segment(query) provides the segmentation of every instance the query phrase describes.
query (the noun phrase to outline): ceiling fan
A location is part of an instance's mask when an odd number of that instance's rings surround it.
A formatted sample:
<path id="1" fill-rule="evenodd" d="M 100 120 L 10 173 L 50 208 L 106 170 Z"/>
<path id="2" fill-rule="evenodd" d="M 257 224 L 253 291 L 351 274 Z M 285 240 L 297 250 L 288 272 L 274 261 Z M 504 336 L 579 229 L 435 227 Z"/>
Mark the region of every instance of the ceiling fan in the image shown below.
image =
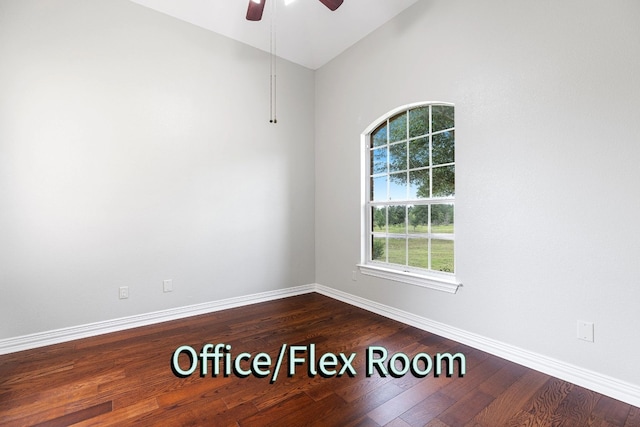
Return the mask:
<path id="1" fill-rule="evenodd" d="M 266 0 L 249 0 L 247 12 L 246 19 L 250 21 L 260 21 L 262 17 L 265 4 Z M 343 0 L 318 0 L 328 8 L 334 12 L 343 2 Z"/>

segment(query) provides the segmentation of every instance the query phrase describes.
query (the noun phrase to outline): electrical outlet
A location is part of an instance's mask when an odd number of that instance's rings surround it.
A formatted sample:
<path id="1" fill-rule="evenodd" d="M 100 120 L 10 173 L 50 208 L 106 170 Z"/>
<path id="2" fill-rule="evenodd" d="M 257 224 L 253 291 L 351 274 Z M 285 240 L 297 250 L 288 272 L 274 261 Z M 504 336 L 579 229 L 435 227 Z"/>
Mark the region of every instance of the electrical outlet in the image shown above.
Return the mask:
<path id="1" fill-rule="evenodd" d="M 578 321 L 577 326 L 577 335 L 579 339 L 590 342 L 594 342 L 594 322 Z"/>
<path id="2" fill-rule="evenodd" d="M 128 286 L 121 286 L 119 289 L 119 298 L 121 299 L 125 299 L 129 298 L 129 290 Z"/>
<path id="3" fill-rule="evenodd" d="M 172 279 L 166 279 L 168 280 L 163 280 L 163 292 L 167 293 L 168 292 L 172 292 L 173 288 L 172 281 Z"/>
<path id="4" fill-rule="evenodd" d="M 352 271 L 352 281 L 357 281 L 357 271 Z"/>

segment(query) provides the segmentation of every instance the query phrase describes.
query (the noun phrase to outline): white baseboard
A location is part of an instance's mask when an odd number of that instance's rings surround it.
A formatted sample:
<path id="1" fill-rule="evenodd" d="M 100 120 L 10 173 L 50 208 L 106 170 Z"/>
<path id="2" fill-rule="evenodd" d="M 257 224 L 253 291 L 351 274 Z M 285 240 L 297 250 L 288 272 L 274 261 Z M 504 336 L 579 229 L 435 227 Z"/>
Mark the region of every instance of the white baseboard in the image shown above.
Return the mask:
<path id="1" fill-rule="evenodd" d="M 0 355 L 61 343 L 83 338 L 174 320 L 257 303 L 313 292 L 316 285 L 305 285 L 296 287 L 282 289 L 210 302 L 175 308 L 116 319 L 60 329 L 0 340 Z"/>
<path id="2" fill-rule="evenodd" d="M 463 330 L 397 309 L 392 307 L 321 285 L 315 284 L 315 291 L 324 295 L 418 328 L 475 348 L 535 370 L 580 386 L 640 408 L 640 386 L 633 384 L 592 371 L 511 345 Z"/>
<path id="3" fill-rule="evenodd" d="M 578 385 L 638 407 L 640 407 L 640 386 L 578 367 L 574 365 L 469 332 L 376 302 L 319 284 L 312 284 L 294 287 L 177 308 L 73 327 L 60 329 L 0 340 L 0 355 L 21 351 L 74 340 L 188 317 L 312 292 L 316 292 L 329 297 L 461 343 L 544 373 Z"/>

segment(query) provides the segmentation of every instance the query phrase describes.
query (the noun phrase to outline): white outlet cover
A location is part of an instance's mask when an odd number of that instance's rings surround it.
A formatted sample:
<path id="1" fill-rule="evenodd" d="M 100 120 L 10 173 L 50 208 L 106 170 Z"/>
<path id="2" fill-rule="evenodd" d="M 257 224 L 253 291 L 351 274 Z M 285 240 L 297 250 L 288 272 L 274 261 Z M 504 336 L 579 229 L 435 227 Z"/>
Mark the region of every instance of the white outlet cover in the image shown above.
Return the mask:
<path id="1" fill-rule="evenodd" d="M 582 340 L 590 342 L 594 342 L 594 322 L 578 321 L 577 330 L 578 338 Z"/>

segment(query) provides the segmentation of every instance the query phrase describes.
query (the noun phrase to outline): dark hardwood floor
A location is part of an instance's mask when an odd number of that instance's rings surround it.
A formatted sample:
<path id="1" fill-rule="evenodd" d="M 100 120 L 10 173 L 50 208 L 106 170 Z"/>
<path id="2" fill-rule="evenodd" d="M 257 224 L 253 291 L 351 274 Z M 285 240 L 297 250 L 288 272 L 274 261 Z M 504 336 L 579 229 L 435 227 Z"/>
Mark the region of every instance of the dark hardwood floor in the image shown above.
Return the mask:
<path id="1" fill-rule="evenodd" d="M 18 426 L 31 425 L 64 426 L 72 425 L 265 426 L 491 426 L 640 426 L 640 409 L 463 345 L 314 293 L 66 343 L 7 355 L 0 356 L 0 425 Z M 431 372 L 422 378 L 409 372 L 405 375 L 383 376 L 377 371 L 367 377 L 366 351 L 371 346 L 382 346 L 388 351 L 388 359 L 397 352 L 412 357 L 417 354 L 462 353 L 466 358 L 466 375 L 459 377 L 460 359 L 453 361 L 454 376 L 434 376 L 435 360 Z M 326 375 L 308 373 L 308 361 L 295 365 L 295 375 L 288 376 L 290 345 L 315 346 L 316 367 L 324 353 L 356 355 L 348 364 L 339 356 L 335 364 L 329 355 L 323 361 Z M 214 359 L 209 353 L 206 376 L 200 375 L 202 346 L 208 343 L 231 345 L 230 353 L 221 352 L 220 375 L 213 377 Z M 265 355 L 251 359 L 240 358 L 239 372 L 224 375 L 226 353 L 232 362 L 244 352 L 255 356 L 262 352 L 270 354 L 271 365 L 267 367 Z M 173 369 L 173 353 L 184 344 L 196 351 L 195 371 L 187 376 L 192 361 L 188 349 L 179 353 L 177 369 Z M 288 345 L 276 381 L 271 380 L 283 344 Z M 424 356 L 415 369 L 427 371 Z M 254 372 L 245 377 L 253 360 L 258 360 Z M 330 375 L 333 370 L 339 371 L 347 365 L 341 377 Z M 297 357 L 309 356 L 303 352 L 296 352 Z M 403 365 L 398 361 L 395 367 L 399 371 Z M 346 375 L 352 368 L 356 376 Z"/>

